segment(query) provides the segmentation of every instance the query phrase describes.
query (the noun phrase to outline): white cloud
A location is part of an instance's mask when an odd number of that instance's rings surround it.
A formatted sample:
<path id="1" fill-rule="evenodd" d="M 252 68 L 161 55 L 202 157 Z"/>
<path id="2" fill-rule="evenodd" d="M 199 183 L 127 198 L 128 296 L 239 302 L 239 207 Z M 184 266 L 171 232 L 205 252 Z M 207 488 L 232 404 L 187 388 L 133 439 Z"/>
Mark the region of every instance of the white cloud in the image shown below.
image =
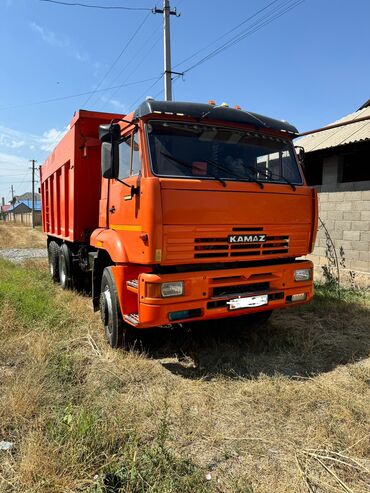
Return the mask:
<path id="1" fill-rule="evenodd" d="M 25 147 L 29 147 L 34 144 L 32 142 L 37 142 L 38 138 L 37 136 L 31 134 L 20 132 L 16 130 L 5 127 L 0 125 L 0 147 L 8 149 L 19 149 Z"/>
<path id="2" fill-rule="evenodd" d="M 68 127 L 66 127 L 66 128 L 62 130 L 58 130 L 54 128 L 51 129 L 43 133 L 42 138 L 41 136 L 39 140 L 40 144 L 40 149 L 44 151 L 52 151 L 57 144 L 63 137 L 66 133 L 68 129 Z"/>
<path id="3" fill-rule="evenodd" d="M 0 175 L 2 178 L 8 176 L 14 176 L 15 171 L 17 173 L 28 170 L 29 160 L 23 157 L 18 156 L 11 154 L 4 153 L 0 152 Z"/>
<path id="4" fill-rule="evenodd" d="M 128 112 L 128 105 L 116 99 L 110 99 L 104 96 L 102 98 L 101 96 L 101 101 L 107 105 L 109 105 L 115 109 L 115 110 L 120 112 L 121 113 L 127 114 Z"/>
<path id="5" fill-rule="evenodd" d="M 30 27 L 35 33 L 39 34 L 44 42 L 52 46 L 65 49 L 68 55 L 73 57 L 77 60 L 81 62 L 87 62 L 89 59 L 89 55 L 74 48 L 69 39 L 65 38 L 58 37 L 56 33 L 40 25 L 35 22 L 31 22 Z"/>
<path id="6" fill-rule="evenodd" d="M 61 48 L 65 47 L 69 45 L 69 42 L 66 40 L 59 39 L 54 32 L 47 29 L 41 26 L 34 22 L 33 21 L 30 25 L 31 29 L 35 32 L 39 34 L 43 40 L 45 42 L 53 46 L 56 46 Z"/>
<path id="7" fill-rule="evenodd" d="M 33 158 L 37 159 L 39 166 L 50 152 L 66 133 L 69 126 L 61 130 L 54 128 L 45 131 L 40 135 L 23 132 L 0 125 L 0 196 L 8 196 L 11 183 L 14 184 L 17 193 L 30 190 L 30 183 L 31 177 L 29 160 Z"/>
<path id="8" fill-rule="evenodd" d="M 61 130 L 56 129 L 54 128 L 44 131 L 42 135 L 37 135 L 26 132 L 22 132 L 0 125 L 0 149 L 15 149 L 13 150 L 22 149 L 24 153 L 27 149 L 32 150 L 50 152 L 64 135 L 68 129 L 68 126 Z"/>

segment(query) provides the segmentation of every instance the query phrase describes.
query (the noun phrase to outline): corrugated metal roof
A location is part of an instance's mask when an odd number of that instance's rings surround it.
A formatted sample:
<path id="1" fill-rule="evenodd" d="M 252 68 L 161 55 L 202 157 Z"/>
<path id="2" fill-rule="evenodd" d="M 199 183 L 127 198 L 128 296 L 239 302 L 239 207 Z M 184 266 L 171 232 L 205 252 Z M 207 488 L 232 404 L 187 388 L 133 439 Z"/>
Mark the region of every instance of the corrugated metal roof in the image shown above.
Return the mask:
<path id="1" fill-rule="evenodd" d="M 18 201 L 13 205 L 11 209 L 8 210 L 8 212 L 12 212 L 14 210 L 20 205 L 22 204 L 29 208 L 31 211 L 32 209 L 32 200 L 21 200 L 23 201 Z M 35 211 L 41 211 L 41 201 L 35 200 Z"/>
<path id="2" fill-rule="evenodd" d="M 295 144 L 304 147 L 305 152 L 311 152 L 319 150 L 343 145 L 361 141 L 370 140 L 370 120 L 349 124 L 341 127 L 325 130 L 325 127 L 319 132 L 305 136 L 300 139 L 295 140 Z M 343 123 L 361 118 L 370 117 L 370 106 L 367 106 L 332 123 L 329 125 Z"/>

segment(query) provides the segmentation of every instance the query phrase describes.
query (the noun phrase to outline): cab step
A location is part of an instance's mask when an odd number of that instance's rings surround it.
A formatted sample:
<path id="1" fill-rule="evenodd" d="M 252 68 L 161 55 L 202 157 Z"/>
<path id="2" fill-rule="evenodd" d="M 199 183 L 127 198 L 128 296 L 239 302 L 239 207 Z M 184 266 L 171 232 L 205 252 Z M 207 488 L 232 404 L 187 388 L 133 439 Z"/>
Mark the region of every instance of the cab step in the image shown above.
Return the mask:
<path id="1" fill-rule="evenodd" d="M 126 281 L 126 285 L 129 290 L 136 293 L 138 292 L 138 280 L 136 279 L 132 279 L 134 280 L 130 280 Z"/>
<path id="2" fill-rule="evenodd" d="M 132 325 L 138 325 L 139 323 L 139 314 L 137 313 L 132 313 L 130 314 L 125 314 L 123 317 L 124 321 Z"/>

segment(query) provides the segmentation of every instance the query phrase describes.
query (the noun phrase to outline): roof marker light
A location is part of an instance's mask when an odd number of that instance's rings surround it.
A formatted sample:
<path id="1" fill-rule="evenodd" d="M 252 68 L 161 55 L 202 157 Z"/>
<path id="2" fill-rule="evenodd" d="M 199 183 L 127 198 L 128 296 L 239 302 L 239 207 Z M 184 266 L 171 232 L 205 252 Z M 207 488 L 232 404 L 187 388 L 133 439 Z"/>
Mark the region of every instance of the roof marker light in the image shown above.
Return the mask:
<path id="1" fill-rule="evenodd" d="M 229 107 L 229 105 L 225 102 L 224 101 L 221 105 L 221 107 Z"/>
<path id="2" fill-rule="evenodd" d="M 210 105 L 214 105 L 212 106 L 216 105 L 216 104 L 215 100 L 209 100 L 208 103 Z"/>
<path id="3" fill-rule="evenodd" d="M 241 110 L 241 107 L 239 105 L 235 105 L 234 108 L 238 110 Z"/>

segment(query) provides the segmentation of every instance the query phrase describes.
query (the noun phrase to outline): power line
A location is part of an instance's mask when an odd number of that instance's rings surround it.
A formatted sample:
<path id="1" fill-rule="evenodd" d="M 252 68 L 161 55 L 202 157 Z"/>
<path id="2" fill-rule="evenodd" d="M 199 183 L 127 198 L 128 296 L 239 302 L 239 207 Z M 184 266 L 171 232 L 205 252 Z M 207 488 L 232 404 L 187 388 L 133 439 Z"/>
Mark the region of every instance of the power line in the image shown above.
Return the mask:
<path id="1" fill-rule="evenodd" d="M 164 74 L 162 73 L 155 81 L 155 82 L 148 87 L 131 105 L 129 108 L 129 110 L 130 110 L 135 107 L 136 103 L 138 102 L 144 97 L 148 95 L 148 91 L 158 84 L 159 81 L 163 78 Z"/>
<path id="2" fill-rule="evenodd" d="M 100 81 L 96 88 L 92 93 L 85 101 L 82 106 L 85 106 L 94 94 L 100 87 L 101 85 L 112 70 L 121 57 L 144 24 L 148 18 L 150 14 L 150 12 L 149 12 L 142 22 L 139 25 L 135 31 L 129 39 L 119 54 L 113 62 L 103 77 Z"/>
<path id="3" fill-rule="evenodd" d="M 152 51 L 157 45 L 161 39 L 161 35 L 159 35 L 153 44 L 152 44 L 150 49 L 145 52 L 143 56 L 139 59 L 135 65 L 135 67 L 122 82 L 124 84 L 128 81 L 133 74 L 138 70 L 143 63 L 148 57 Z M 140 53 L 144 50 L 140 49 L 130 60 L 125 66 L 114 80 L 116 80 L 130 64 L 137 56 Z M 110 98 L 111 100 L 117 94 L 120 89 L 120 87 L 118 87 L 111 93 Z M 145 42 L 142 48 L 144 48 L 147 46 Z M 149 40 L 151 37 L 150 35 Z"/>
<path id="4" fill-rule="evenodd" d="M 0 111 L 2 110 L 22 108 L 29 106 L 39 105 L 40 104 L 45 104 L 65 100 L 72 99 L 78 97 L 84 96 L 98 92 L 103 92 L 109 90 L 135 85 L 139 85 L 139 84 L 155 80 L 158 78 L 153 77 L 149 78 L 124 84 L 122 84 L 110 87 L 99 89 L 92 91 L 84 92 L 72 95 L 65 96 L 43 100 L 35 102 L 26 103 L 19 105 L 14 105 L 10 106 L 0 107 Z"/>
<path id="5" fill-rule="evenodd" d="M 144 42 L 142 46 L 137 50 L 116 76 L 112 80 L 113 84 L 123 73 L 132 62 L 135 61 L 135 67 L 125 78 L 122 82 L 124 85 L 130 78 L 140 67 L 143 63 L 145 59 L 149 56 L 153 49 L 156 47 L 160 40 L 162 35 L 160 34 L 156 37 L 154 42 L 151 43 L 151 47 L 145 51 L 144 56 L 138 59 L 138 55 L 140 55 L 145 48 L 147 48 L 149 42 L 153 37 L 153 36 L 157 31 L 157 26 L 155 28 Z M 117 87 L 119 88 L 113 90 L 112 94 L 109 96 L 111 100 L 117 94 L 121 87 Z"/>
<path id="6" fill-rule="evenodd" d="M 268 4 L 267 5 L 248 17 L 236 26 L 223 34 L 210 43 L 205 46 L 175 65 L 174 68 L 175 68 L 198 55 L 200 53 L 216 43 L 220 40 L 224 38 L 229 34 L 233 32 L 243 25 L 274 4 L 280 0 L 274 0 Z"/>
<path id="7" fill-rule="evenodd" d="M 289 5 L 290 0 L 284 4 L 281 4 L 278 8 L 274 10 L 274 14 L 271 12 L 266 16 L 262 18 L 257 21 L 245 31 L 239 34 L 216 49 L 211 52 L 200 60 L 189 67 L 183 71 L 184 74 L 192 70 L 222 52 L 238 43 L 244 39 L 248 36 L 256 32 L 261 29 L 266 25 L 270 23 L 304 2 L 306 0 L 297 0 Z M 284 10 L 277 10 L 287 6 Z"/>
<path id="8" fill-rule="evenodd" d="M 151 8 L 141 7 L 137 7 L 115 6 L 92 5 L 91 5 L 80 3 L 75 2 L 71 3 L 57 0 L 41 0 L 39 1 L 57 4 L 65 6 L 80 7 L 96 9 L 113 10 L 139 11 L 152 11 L 152 9 Z"/>
<path id="9" fill-rule="evenodd" d="M 4 178 L 13 177 L 19 177 L 27 175 L 29 175 L 29 173 L 19 173 L 17 174 L 0 174 L 0 177 Z"/>

